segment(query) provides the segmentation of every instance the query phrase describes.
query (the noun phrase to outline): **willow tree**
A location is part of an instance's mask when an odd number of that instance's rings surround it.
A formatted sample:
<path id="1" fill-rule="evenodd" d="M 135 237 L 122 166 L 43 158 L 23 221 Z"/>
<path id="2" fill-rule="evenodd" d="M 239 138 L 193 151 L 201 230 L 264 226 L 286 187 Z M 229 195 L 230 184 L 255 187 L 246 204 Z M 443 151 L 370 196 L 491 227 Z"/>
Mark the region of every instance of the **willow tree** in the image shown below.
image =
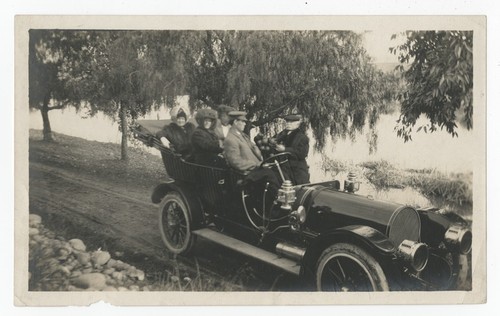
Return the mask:
<path id="1" fill-rule="evenodd" d="M 421 130 L 433 132 L 439 128 L 444 129 L 454 137 L 458 135 L 456 131 L 458 121 L 462 122 L 468 130 L 472 129 L 473 104 L 472 100 L 473 82 L 473 31 L 409 31 L 404 33 L 406 41 L 390 50 L 397 55 L 401 63 L 399 67 L 407 84 L 405 89 L 399 98 L 401 102 L 401 114 L 397 131 L 398 135 L 406 141 L 411 140 L 411 136 L 418 119 L 423 115 L 429 119 L 430 123 L 418 127 L 417 131 Z"/>
<path id="2" fill-rule="evenodd" d="M 86 47 L 85 66 L 78 70 L 82 75 L 74 84 L 80 86 L 80 91 L 89 105 L 91 115 L 101 112 L 119 122 L 120 131 L 122 135 L 121 146 L 121 160 L 128 160 L 128 145 L 129 123 L 161 103 L 173 103 L 177 94 L 183 90 L 185 80 L 182 69 L 183 62 L 179 61 L 185 54 L 177 49 L 183 45 L 179 38 L 182 33 L 164 31 L 92 31 Z"/>
<path id="3" fill-rule="evenodd" d="M 207 33 L 205 46 L 200 54 L 206 62 L 194 63 L 193 68 L 206 75 L 205 82 L 217 83 L 218 96 L 208 92 L 204 96 L 199 93 L 204 85 L 204 81 L 196 81 L 194 85 L 198 87 L 196 97 L 200 99 L 207 98 L 218 99 L 240 109 L 247 111 L 254 124 L 264 131 L 272 125 L 275 119 L 289 112 L 300 112 L 313 132 L 318 150 L 323 148 L 328 136 L 334 139 L 349 137 L 354 138 L 367 124 L 371 130 L 370 137 L 371 150 L 376 146 L 376 135 L 374 128 L 384 103 L 390 101 L 391 96 L 386 94 L 384 74 L 378 70 L 370 63 L 370 59 L 362 45 L 362 36 L 353 32 L 335 31 L 229 31 Z"/>
<path id="4" fill-rule="evenodd" d="M 233 66 L 234 56 L 231 39 L 234 37 L 234 32 L 228 31 L 202 31 L 200 32 L 186 32 L 185 36 L 190 38 L 191 45 L 186 45 L 190 50 L 185 52 L 185 69 L 188 76 L 186 91 L 190 97 L 190 103 L 195 108 L 198 100 L 201 104 L 213 107 L 222 104 L 228 104 L 230 100 L 228 98 L 228 73 Z"/>
<path id="5" fill-rule="evenodd" d="M 77 63 L 79 59 L 79 53 L 84 41 L 81 33 L 75 33 L 58 30 L 52 30 L 33 29 L 29 31 L 29 103 L 30 109 L 35 109 L 40 111 L 43 123 L 43 139 L 47 141 L 53 141 L 52 131 L 49 118 L 49 111 L 65 108 L 70 105 L 78 108 L 81 101 L 71 88 L 66 79 L 69 69 L 68 65 Z"/>

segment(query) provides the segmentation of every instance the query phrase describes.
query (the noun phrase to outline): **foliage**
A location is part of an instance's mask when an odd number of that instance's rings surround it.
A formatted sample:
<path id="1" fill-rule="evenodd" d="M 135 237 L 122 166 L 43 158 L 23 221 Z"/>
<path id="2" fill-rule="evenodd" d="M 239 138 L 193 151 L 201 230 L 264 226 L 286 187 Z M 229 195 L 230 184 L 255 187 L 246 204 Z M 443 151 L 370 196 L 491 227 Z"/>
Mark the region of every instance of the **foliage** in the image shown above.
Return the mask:
<path id="1" fill-rule="evenodd" d="M 322 157 L 321 169 L 323 170 L 325 174 L 329 174 L 333 176 L 334 177 L 338 175 L 340 173 L 349 171 L 349 169 L 347 165 L 343 162 L 339 160 L 335 160 L 330 158 L 326 155 L 323 154 Z"/>
<path id="2" fill-rule="evenodd" d="M 427 198 L 436 198 L 441 199 L 450 204 L 467 205 L 472 205 L 472 174 L 447 174 L 434 170 L 425 169 L 423 170 L 399 170 L 385 160 L 373 161 L 361 163 L 360 166 L 365 167 L 364 176 L 377 188 L 383 190 L 393 188 L 403 188 L 408 186 L 417 190 Z"/>
<path id="3" fill-rule="evenodd" d="M 93 31 L 89 33 L 87 45 L 82 58 L 86 61 L 81 68 L 77 68 L 78 75 L 73 75 L 74 85 L 79 87 L 79 94 L 89 103 L 91 115 L 101 112 L 118 121 L 122 134 L 122 160 L 128 160 L 127 139 L 130 123 L 138 117 L 147 113 L 155 106 L 165 103 L 173 105 L 176 96 L 184 91 L 185 81 L 182 59 L 186 55 L 180 50 L 184 43 L 182 33 L 166 31 Z"/>
<path id="4" fill-rule="evenodd" d="M 67 79 L 70 68 L 68 64 L 76 64 L 78 59 L 80 47 L 83 45 L 84 39 L 81 32 L 72 33 L 68 31 L 48 30 L 42 30 L 33 29 L 29 31 L 29 105 L 30 109 L 36 109 L 40 110 L 42 116 L 44 128 L 44 140 L 52 140 L 52 135 L 48 113 L 50 110 L 61 109 L 69 105 L 79 108 L 81 101 L 68 83 Z"/>
<path id="5" fill-rule="evenodd" d="M 305 116 L 306 122 L 312 129 L 318 149 L 323 148 L 327 134 L 334 139 L 349 137 L 354 138 L 357 131 L 361 131 L 367 120 L 372 128 L 379 116 L 376 83 L 377 70 L 369 62 L 369 58 L 361 44 L 361 36 L 352 32 L 304 31 L 285 31 L 283 32 L 252 32 L 240 33 L 236 38 L 238 44 L 235 49 L 236 59 L 235 66 L 229 74 L 230 79 L 229 92 L 233 103 L 240 104 L 252 115 L 258 117 L 256 125 L 265 124 L 288 112 L 298 112 Z"/>
<path id="6" fill-rule="evenodd" d="M 472 129 L 473 105 L 472 101 L 473 79 L 473 31 L 409 31 L 404 33 L 407 38 L 405 43 L 390 49 L 394 54 L 398 54 L 399 61 L 403 64 L 410 63 L 409 67 L 398 66 L 402 72 L 407 83 L 406 89 L 399 97 L 401 104 L 401 114 L 396 133 L 406 141 L 411 140 L 411 135 L 418 118 L 423 114 L 429 119 L 431 123 L 418 127 L 417 132 L 422 129 L 426 132 L 433 132 L 439 128 L 444 129 L 453 136 L 458 136 L 456 130 L 457 122 L 463 121 L 467 129 Z"/>
<path id="7" fill-rule="evenodd" d="M 373 131 L 379 115 L 388 109 L 383 107 L 393 99 L 386 75 L 373 66 L 361 43 L 361 36 L 353 32 L 334 31 L 208 31 L 203 34 L 199 53 L 192 57 L 190 64 L 190 81 L 187 91 L 193 102 L 199 100 L 210 106 L 220 103 L 225 103 L 248 112 L 254 126 L 260 127 L 261 132 L 268 133 L 273 129 L 277 118 L 291 112 L 298 112 L 302 114 L 317 140 L 316 145 L 318 149 L 323 148 L 327 135 L 335 139 L 349 137 L 353 138 L 366 124 Z M 370 139 L 371 149 L 376 147 L 376 133 L 372 133 Z"/>
<path id="8" fill-rule="evenodd" d="M 214 107 L 221 104 L 229 104 L 228 96 L 227 92 L 228 88 L 228 76 L 229 70 L 233 67 L 234 57 L 234 52 L 231 46 L 231 38 L 234 37 L 234 31 L 204 31 L 202 32 L 193 32 L 188 35 L 191 37 L 191 50 L 186 51 L 185 68 L 188 75 L 188 81 L 186 89 L 186 93 L 190 95 L 190 102 L 192 107 L 199 107 L 203 105 Z"/>
<path id="9" fill-rule="evenodd" d="M 276 119 L 290 112 L 299 112 L 304 116 L 306 125 L 312 129 L 317 149 L 324 148 L 326 137 L 351 139 L 367 125 L 370 130 L 369 137 L 370 151 L 376 147 L 377 135 L 374 128 L 380 114 L 389 111 L 388 105 L 392 98 L 394 79 L 375 68 L 362 45 L 362 35 L 347 31 L 65 31 L 65 38 L 75 37 L 85 42 L 72 59 L 64 62 L 64 72 L 59 72 L 58 78 L 63 78 L 67 88 L 63 90 L 75 99 L 85 101 L 92 115 L 100 111 L 119 121 L 122 132 L 122 159 L 126 159 L 127 133 L 130 122 L 161 104 L 173 105 L 177 95 L 190 94 L 191 107 L 215 106 L 222 103 L 247 111 L 255 126 L 259 126 L 262 132 L 268 132 L 277 126 Z"/>

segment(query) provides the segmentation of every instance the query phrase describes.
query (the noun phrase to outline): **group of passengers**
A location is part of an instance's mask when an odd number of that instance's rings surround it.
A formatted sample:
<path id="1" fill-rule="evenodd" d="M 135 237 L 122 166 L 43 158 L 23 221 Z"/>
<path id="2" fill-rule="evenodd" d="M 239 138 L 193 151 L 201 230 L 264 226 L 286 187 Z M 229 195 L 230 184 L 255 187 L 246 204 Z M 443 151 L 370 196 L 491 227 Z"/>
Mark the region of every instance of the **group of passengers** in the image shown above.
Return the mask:
<path id="1" fill-rule="evenodd" d="M 180 108 L 174 108 L 171 114 L 171 123 L 167 125 L 156 135 L 166 147 L 170 147 L 187 159 L 197 164 L 218 167 L 224 167 L 228 165 L 237 171 L 248 175 L 246 180 L 259 179 L 265 179 L 272 184 L 276 175 L 267 168 L 260 168 L 263 160 L 263 155 L 257 145 L 253 142 L 245 131 L 248 120 L 245 112 L 238 111 L 231 107 L 223 105 L 218 107 L 217 111 L 207 108 L 198 110 L 195 116 L 197 127 L 188 120 L 186 112 Z M 309 174 L 306 159 L 309 149 L 309 140 L 301 127 L 302 116 L 295 114 L 285 116 L 286 128 L 275 136 L 274 153 L 288 152 L 289 156 L 291 179 L 294 184 L 300 184 L 309 183 Z"/>

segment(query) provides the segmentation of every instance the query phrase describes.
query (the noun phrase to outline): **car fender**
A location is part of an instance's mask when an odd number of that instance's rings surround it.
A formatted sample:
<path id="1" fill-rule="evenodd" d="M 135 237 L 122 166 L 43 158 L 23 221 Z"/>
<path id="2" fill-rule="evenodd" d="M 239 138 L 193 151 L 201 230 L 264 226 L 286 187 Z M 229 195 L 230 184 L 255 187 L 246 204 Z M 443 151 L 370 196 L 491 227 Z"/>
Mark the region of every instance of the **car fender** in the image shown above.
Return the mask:
<path id="1" fill-rule="evenodd" d="M 377 258 L 391 258 L 397 249 L 393 243 L 381 232 L 371 227 L 362 225 L 352 225 L 343 227 L 318 235 L 307 248 L 302 261 L 302 269 L 301 274 L 304 275 L 314 272 L 317 260 L 325 248 L 335 243 L 344 242 L 355 244 L 370 252 L 372 254 Z"/>
<path id="2" fill-rule="evenodd" d="M 202 206 L 199 198 L 196 194 L 194 189 L 188 184 L 182 182 L 176 181 L 170 182 L 165 182 L 158 185 L 154 188 L 151 198 L 152 202 L 156 204 L 160 203 L 162 200 L 169 192 L 174 191 L 179 193 L 188 207 L 191 217 L 193 229 L 199 228 L 204 222 L 204 218 Z"/>

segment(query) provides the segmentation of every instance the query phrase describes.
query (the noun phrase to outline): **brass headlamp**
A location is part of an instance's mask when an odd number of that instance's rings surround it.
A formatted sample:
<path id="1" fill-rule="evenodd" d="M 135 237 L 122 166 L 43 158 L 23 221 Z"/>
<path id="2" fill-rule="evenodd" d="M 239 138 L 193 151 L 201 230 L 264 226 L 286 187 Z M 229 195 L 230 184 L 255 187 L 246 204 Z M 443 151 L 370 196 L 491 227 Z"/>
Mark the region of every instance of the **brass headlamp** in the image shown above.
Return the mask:
<path id="1" fill-rule="evenodd" d="M 278 192 L 278 194 L 277 201 L 281 203 L 281 208 L 285 210 L 291 210 L 292 206 L 296 199 L 296 194 L 292 184 L 290 180 L 285 180 L 282 185 Z"/>

